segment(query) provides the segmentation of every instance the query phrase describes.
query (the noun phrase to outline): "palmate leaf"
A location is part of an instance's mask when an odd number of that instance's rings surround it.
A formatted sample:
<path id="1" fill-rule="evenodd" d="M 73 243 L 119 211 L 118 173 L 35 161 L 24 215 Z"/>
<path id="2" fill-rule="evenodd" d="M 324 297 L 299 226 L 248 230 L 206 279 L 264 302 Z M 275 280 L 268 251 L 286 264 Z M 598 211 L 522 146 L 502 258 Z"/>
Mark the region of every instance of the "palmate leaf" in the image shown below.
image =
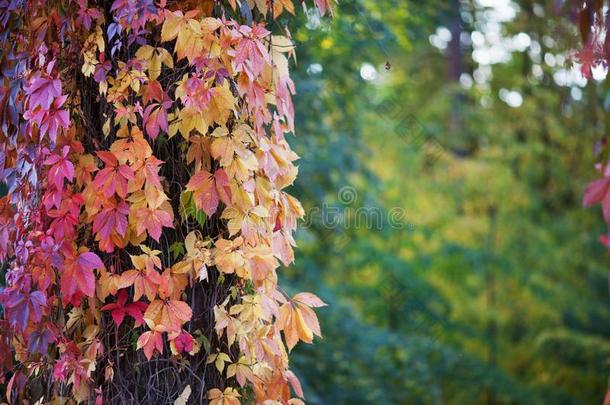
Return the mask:
<path id="1" fill-rule="evenodd" d="M 175 242 L 170 245 L 170 246 L 169 250 L 172 255 L 173 259 L 176 260 L 182 255 L 186 253 L 185 246 L 183 242 Z"/>
<path id="2" fill-rule="evenodd" d="M 36 322 L 41 321 L 43 308 L 47 306 L 46 296 L 40 291 L 35 291 L 28 293 L 23 293 L 19 291 L 11 291 L 5 302 L 6 307 L 9 309 L 9 320 L 12 325 L 24 331 L 30 319 Z"/>
<path id="3" fill-rule="evenodd" d="M 95 293 L 95 285 L 96 279 L 93 270 L 100 270 L 105 267 L 99 256 L 92 252 L 84 252 L 75 257 L 64 262 L 65 267 L 62 275 L 61 282 L 62 299 L 65 305 L 68 302 L 75 306 L 78 306 L 83 296 L 93 297 Z"/>
<path id="4" fill-rule="evenodd" d="M 127 303 L 128 295 L 126 290 L 121 290 L 118 296 L 118 301 L 115 303 L 108 304 L 101 307 L 101 311 L 111 311 L 111 315 L 117 327 L 120 326 L 124 319 L 125 315 L 129 315 L 134 318 L 136 327 L 144 324 L 143 313 L 147 309 L 147 304 L 139 301 Z"/>
<path id="5" fill-rule="evenodd" d="M 193 196 L 192 192 L 186 191 L 181 194 L 180 201 L 181 201 L 179 210 L 179 214 L 183 223 L 190 218 L 194 219 L 198 224 L 201 228 L 205 225 L 207 218 L 205 211 L 197 208 Z"/>
<path id="6" fill-rule="evenodd" d="M 225 177 L 219 177 L 223 175 L 224 171 L 217 171 L 214 175 L 204 170 L 200 170 L 193 175 L 187 184 L 187 191 L 192 192 L 192 197 L 195 204 L 196 208 L 204 211 L 209 216 L 213 215 L 217 209 L 220 201 L 220 197 L 218 189 L 222 187 L 221 184 Z"/>

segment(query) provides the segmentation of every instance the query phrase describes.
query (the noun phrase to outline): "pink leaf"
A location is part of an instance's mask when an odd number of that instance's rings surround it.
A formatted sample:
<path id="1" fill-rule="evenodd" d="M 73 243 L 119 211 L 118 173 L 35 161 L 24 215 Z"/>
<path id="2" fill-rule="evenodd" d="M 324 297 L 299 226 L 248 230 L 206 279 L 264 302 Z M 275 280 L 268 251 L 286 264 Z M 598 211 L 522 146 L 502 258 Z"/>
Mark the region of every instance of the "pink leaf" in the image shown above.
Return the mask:
<path id="1" fill-rule="evenodd" d="M 610 182 L 610 178 L 603 178 L 594 181 L 589 184 L 584 192 L 583 203 L 584 207 L 588 207 L 596 203 L 601 202 L 608 193 Z"/>
<path id="2" fill-rule="evenodd" d="M 294 300 L 307 305 L 311 307 L 320 307 L 328 305 L 325 303 L 319 298 L 315 295 L 310 293 L 304 292 L 302 292 L 297 294 L 293 297 L 293 301 Z"/>
<path id="3" fill-rule="evenodd" d="M 197 209 L 203 209 L 208 216 L 212 215 L 216 212 L 219 202 L 219 198 L 214 179 L 210 173 L 204 170 L 200 170 L 193 175 L 187 184 L 187 191 L 193 192 L 193 196 Z"/>
<path id="4" fill-rule="evenodd" d="M 25 87 L 25 91 L 30 97 L 30 104 L 29 108 L 33 110 L 35 108 L 40 105 L 43 110 L 48 110 L 56 97 L 61 97 L 61 81 L 48 78 L 43 78 L 38 75 L 31 80 Z"/>

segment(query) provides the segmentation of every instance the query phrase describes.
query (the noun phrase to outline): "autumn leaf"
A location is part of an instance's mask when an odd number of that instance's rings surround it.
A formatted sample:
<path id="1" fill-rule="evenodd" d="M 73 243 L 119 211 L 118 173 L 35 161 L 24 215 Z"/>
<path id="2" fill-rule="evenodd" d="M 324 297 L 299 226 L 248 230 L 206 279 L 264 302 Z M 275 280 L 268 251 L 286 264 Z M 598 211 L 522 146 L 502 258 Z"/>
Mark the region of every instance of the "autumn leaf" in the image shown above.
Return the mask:
<path id="1" fill-rule="evenodd" d="M 186 405 L 189 403 L 188 401 L 191 394 L 191 389 L 190 385 L 187 385 L 179 396 L 174 402 L 174 405 Z"/>
<path id="2" fill-rule="evenodd" d="M 117 302 L 108 304 L 101 307 L 101 311 L 111 311 L 111 315 L 118 328 L 123 321 L 126 314 L 135 319 L 135 327 L 139 326 L 144 323 L 143 315 L 143 311 L 145 311 L 148 306 L 144 303 L 139 301 L 127 303 L 128 295 L 126 290 L 121 290 L 118 296 Z"/>
<path id="3" fill-rule="evenodd" d="M 161 131 L 166 132 L 168 131 L 168 122 L 167 111 L 161 104 L 153 103 L 146 107 L 144 111 L 143 119 L 145 123 L 146 132 L 151 138 L 151 139 L 155 140 Z"/>
<path id="4" fill-rule="evenodd" d="M 225 128 L 219 127 L 212 132 L 213 139 L 210 150 L 212 157 L 220 161 L 220 165 L 224 167 L 229 178 L 235 178 L 241 181 L 245 181 L 250 177 L 250 173 L 258 170 L 258 162 L 253 152 L 248 149 L 253 139 L 253 130 L 246 125 L 241 125 L 230 134 Z"/>
<path id="5" fill-rule="evenodd" d="M 161 32 L 161 41 L 164 42 L 170 41 L 176 39 L 179 34 L 180 30 L 188 23 L 188 20 L 194 18 L 199 12 L 195 10 L 192 10 L 185 15 L 180 11 L 175 12 L 173 13 L 169 11 L 165 11 L 165 17 Z"/>
<path id="6" fill-rule="evenodd" d="M 219 199 L 214 178 L 212 174 L 204 170 L 200 170 L 193 175 L 187 184 L 187 191 L 191 191 L 197 208 L 199 209 L 203 209 L 208 216 L 213 215 L 217 210 Z"/>
<path id="7" fill-rule="evenodd" d="M 287 370 L 285 374 L 285 376 L 288 381 L 292 387 L 296 395 L 302 398 L 304 397 L 304 394 L 300 382 L 296 376 L 292 371 L 288 370 Z M 295 404 L 290 404 L 293 405 L 297 405 Z"/>
<path id="8" fill-rule="evenodd" d="M 227 368 L 227 374 L 226 374 L 228 378 L 235 376 L 236 380 L 238 381 L 239 385 L 243 387 L 247 381 L 255 382 L 255 378 L 254 374 L 251 369 L 250 365 L 247 364 L 244 356 L 241 356 L 238 362 L 230 364 Z"/>
<path id="9" fill-rule="evenodd" d="M 144 294 L 151 302 L 156 297 L 158 288 L 162 281 L 161 274 L 151 268 L 143 267 L 145 268 L 138 268 L 131 270 L 129 270 L 121 274 L 121 282 L 120 287 L 123 288 L 134 286 L 134 300 L 139 300 Z"/>
<path id="10" fill-rule="evenodd" d="M 162 68 L 162 64 L 171 69 L 174 65 L 172 56 L 165 48 L 159 47 L 153 47 L 149 45 L 142 45 L 136 53 L 136 58 L 146 61 L 147 63 L 148 77 L 153 81 L 157 79 L 161 73 Z"/>
<path id="11" fill-rule="evenodd" d="M 307 343 L 312 343 L 314 334 L 321 337 L 321 333 L 319 323 L 317 317 L 310 306 L 316 307 L 325 306 L 326 304 L 313 294 L 309 293 L 301 293 L 296 295 L 290 302 L 287 302 L 280 307 L 280 317 L 278 322 L 278 326 L 283 329 L 286 342 L 288 349 L 291 350 L 300 339 Z"/>
<path id="12" fill-rule="evenodd" d="M 209 163 L 209 138 L 199 135 L 194 135 L 189 138 L 190 145 L 187 154 L 187 163 L 195 163 L 195 170 L 199 170 L 203 165 Z"/>
<path id="13" fill-rule="evenodd" d="M 311 293 L 306 292 L 302 292 L 295 295 L 292 299 L 295 302 L 303 304 L 310 307 L 321 307 L 328 305 L 315 295 Z"/>
<path id="14" fill-rule="evenodd" d="M 220 125 L 226 125 L 232 110 L 235 108 L 235 98 L 229 86 L 228 82 L 226 82 L 221 86 L 214 87 L 209 90 L 210 96 L 210 102 L 207 109 L 205 111 L 207 122 L 215 122 Z"/>
<path id="15" fill-rule="evenodd" d="M 163 334 L 166 330 L 161 326 L 154 326 L 152 330 L 144 332 L 140 336 L 137 341 L 136 350 L 143 349 L 146 358 L 150 360 L 156 352 L 163 354 Z"/>
<path id="16" fill-rule="evenodd" d="M 61 284 L 62 300 L 64 304 L 70 303 L 75 306 L 79 306 L 82 296 L 93 297 L 95 293 L 95 276 L 93 272 L 94 269 L 103 269 L 104 265 L 100 258 L 93 252 L 83 252 L 76 257 L 67 259 L 64 263 L 64 268 L 61 279 Z"/>
<path id="17" fill-rule="evenodd" d="M 105 252 L 112 252 L 115 246 L 118 246 L 126 233 L 128 221 L 127 216 L 129 212 L 129 205 L 122 201 L 118 203 L 112 202 L 94 217 L 92 231 L 97 233 L 100 241 L 100 249 Z"/>
<path id="18" fill-rule="evenodd" d="M 215 263 L 219 271 L 223 273 L 229 274 L 241 271 L 239 270 L 245 267 L 246 263 L 245 255 L 242 249 L 243 242 L 243 238 L 238 237 L 233 240 L 222 239 L 216 240 L 214 253 Z"/>
<path id="19" fill-rule="evenodd" d="M 328 10 L 332 16 L 333 12 L 333 1 L 331 0 L 314 0 L 316 6 L 320 11 L 320 13 L 323 17 L 326 13 L 327 11 Z"/>
<path id="20" fill-rule="evenodd" d="M 61 80 L 41 76 L 39 73 L 34 75 L 24 89 L 26 93 L 29 96 L 30 110 L 40 106 L 43 110 L 49 110 L 54 99 L 61 96 Z"/>
<path id="21" fill-rule="evenodd" d="M 221 217 L 228 220 L 227 226 L 229 231 L 229 235 L 232 236 L 241 231 L 242 234 L 246 240 L 253 240 L 259 232 L 263 231 L 265 222 L 264 219 L 268 217 L 269 213 L 266 207 L 259 205 L 245 211 L 234 207 L 229 207 L 224 210 Z"/>
<path id="22" fill-rule="evenodd" d="M 38 322 L 41 320 L 43 312 L 43 308 L 47 307 L 46 295 L 40 291 L 33 291 L 28 293 L 24 293 L 18 290 L 9 290 L 6 297 L 8 297 L 4 303 L 8 309 L 8 318 L 12 326 L 17 327 L 22 331 L 24 331 L 30 321 L 30 314 L 32 322 Z"/>
<path id="23" fill-rule="evenodd" d="M 241 397 L 239 393 L 233 388 L 227 386 L 224 391 L 214 388 L 208 391 L 207 396 L 210 405 L 239 405 L 240 403 L 239 398 Z"/>
<path id="24" fill-rule="evenodd" d="M 223 127 L 218 127 L 211 134 L 214 139 L 211 146 L 211 156 L 218 160 L 222 166 L 228 166 L 233 162 L 235 151 L 240 145 L 236 143 L 230 135 L 227 129 Z"/>
<path id="25" fill-rule="evenodd" d="M 158 189 L 162 189 L 162 187 L 158 173 L 161 165 L 164 162 L 160 160 L 153 156 L 146 157 L 144 164 L 144 175 L 146 180 L 150 186 L 154 186 Z"/>
<path id="26" fill-rule="evenodd" d="M 236 334 L 236 326 L 237 322 L 235 317 L 230 316 L 228 312 L 224 309 L 225 303 L 222 307 L 218 305 L 214 307 L 215 329 L 219 337 L 223 336 L 225 330 L 226 330 L 228 345 L 232 345 L 235 340 Z"/>
<path id="27" fill-rule="evenodd" d="M 179 11 L 173 13 L 166 10 L 165 19 L 161 33 L 161 41 L 164 42 L 176 39 L 176 43 L 174 48 L 178 61 L 186 57 L 191 62 L 201 51 L 204 45 L 203 36 L 203 31 L 200 22 L 192 18 L 198 13 L 195 9 L 184 14 Z"/>
<path id="28" fill-rule="evenodd" d="M 106 164 L 106 167 L 102 169 L 97 173 L 93 182 L 93 186 L 103 190 L 105 197 L 111 197 L 116 193 L 120 198 L 126 198 L 128 181 L 135 179 L 133 171 L 128 165 L 120 164 L 119 163 L 116 157 L 112 152 L 102 151 L 98 151 L 97 154 L 100 159 Z"/>
<path id="29" fill-rule="evenodd" d="M 178 332 L 171 332 L 167 335 L 170 342 L 170 349 L 174 355 L 178 355 L 181 353 L 188 353 L 192 355 L 199 351 L 199 345 L 192 336 L 187 331 L 182 330 Z"/>
<path id="30" fill-rule="evenodd" d="M 259 40 L 268 36 L 270 32 L 260 25 L 254 27 L 242 26 L 239 31 L 243 36 L 239 39 L 235 48 L 235 57 L 233 62 L 235 66 L 236 71 L 240 72 L 243 71 L 248 75 L 249 79 L 253 81 L 260 75 L 263 70 L 264 66 L 270 62 L 270 58 L 266 48 L 259 45 Z"/>
<path id="31" fill-rule="evenodd" d="M 278 0 L 273 3 L 273 7 L 274 17 L 276 19 L 281 15 L 284 9 L 289 12 L 289 13 L 294 15 L 295 13 L 294 4 L 293 6 L 292 0 Z"/>
<path id="32" fill-rule="evenodd" d="M 159 241 L 163 227 L 173 228 L 173 217 L 171 213 L 162 208 L 140 208 L 135 212 L 136 224 L 136 230 L 138 234 L 142 234 L 145 230 L 154 240 Z"/>
<path id="33" fill-rule="evenodd" d="M 115 273 L 111 266 L 111 271 L 107 271 L 104 269 L 100 270 L 100 277 L 98 280 L 97 297 L 102 301 L 104 301 L 108 295 L 116 295 L 120 287 L 121 278 L 120 274 Z"/>
<path id="34" fill-rule="evenodd" d="M 63 146 L 61 154 L 54 154 L 45 160 L 44 164 L 51 166 L 48 173 L 48 179 L 50 183 L 54 184 L 56 188 L 61 190 L 64 184 L 64 180 L 71 181 L 73 180 L 75 171 L 73 163 L 67 158 L 70 151 L 70 146 Z"/>
<path id="35" fill-rule="evenodd" d="M 594 181 L 589 184 L 584 192 L 583 203 L 584 207 L 588 207 L 596 203 L 600 203 L 602 206 L 602 210 L 604 218 L 607 223 L 610 223 L 610 176 L 606 176 L 602 178 Z"/>
<path id="36" fill-rule="evenodd" d="M 28 351 L 31 353 L 39 353 L 45 355 L 47 354 L 49 344 L 56 341 L 56 336 L 52 331 L 46 328 L 42 330 L 36 330 L 31 333 L 29 338 Z"/>
<path id="37" fill-rule="evenodd" d="M 173 136 L 179 131 L 185 140 L 189 140 L 191 131 L 196 130 L 202 134 L 206 134 L 209 126 L 209 124 L 206 120 L 202 111 L 195 107 L 184 107 L 177 114 L 176 119 L 169 127 L 169 135 Z"/>
<path id="38" fill-rule="evenodd" d="M 215 366 L 219 373 L 222 373 L 224 369 L 225 365 L 226 362 L 230 362 L 231 360 L 229 356 L 225 353 L 220 352 L 218 353 L 210 354 L 206 360 L 206 364 L 214 363 Z"/>
<path id="39" fill-rule="evenodd" d="M 190 320 L 192 316 L 192 311 L 188 304 L 182 301 L 174 299 L 156 299 L 150 303 L 144 315 L 144 319 L 148 325 L 160 325 L 169 331 L 179 331 L 182 325 Z"/>

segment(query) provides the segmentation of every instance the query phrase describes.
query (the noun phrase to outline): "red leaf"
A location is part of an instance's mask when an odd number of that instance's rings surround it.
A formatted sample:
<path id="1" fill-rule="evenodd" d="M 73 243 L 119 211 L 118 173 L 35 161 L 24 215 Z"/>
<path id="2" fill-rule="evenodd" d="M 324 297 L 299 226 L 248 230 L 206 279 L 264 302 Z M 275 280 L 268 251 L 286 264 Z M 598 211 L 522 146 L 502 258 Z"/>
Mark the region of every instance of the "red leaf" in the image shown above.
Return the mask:
<path id="1" fill-rule="evenodd" d="M 229 178 L 225 170 L 221 168 L 214 172 L 214 177 L 216 184 L 216 189 L 218 193 L 219 198 L 225 205 L 230 206 L 232 203 L 231 198 L 231 194 L 230 183 Z"/>
<path id="2" fill-rule="evenodd" d="M 126 313 L 135 319 L 135 326 L 140 326 L 143 322 L 143 313 L 147 306 L 145 303 L 138 301 L 126 305 L 128 295 L 126 290 L 122 290 L 119 294 L 117 303 L 113 303 L 105 305 L 100 309 L 104 311 L 110 311 L 115 324 L 119 327 L 123 321 Z"/>
<path id="3" fill-rule="evenodd" d="M 607 223 L 610 223 L 610 177 L 604 177 L 604 178 L 593 181 L 587 187 L 584 193 L 583 202 L 584 207 L 588 207 L 596 203 L 601 203 L 604 218 Z"/>
<path id="4" fill-rule="evenodd" d="M 172 340 L 176 350 L 179 353 L 184 352 L 188 353 L 192 351 L 194 346 L 194 340 L 192 336 L 187 332 L 183 330 Z"/>
<path id="5" fill-rule="evenodd" d="M 84 252 L 79 255 L 78 259 L 78 263 L 82 268 L 90 270 L 97 269 L 103 269 L 104 265 L 100 258 L 96 254 L 92 252 Z"/>
<path id="6" fill-rule="evenodd" d="M 161 185 L 158 173 L 159 172 L 159 168 L 163 161 L 159 160 L 155 156 L 151 155 L 146 160 L 144 164 L 144 170 L 146 180 L 157 188 L 162 189 L 162 185 Z"/>

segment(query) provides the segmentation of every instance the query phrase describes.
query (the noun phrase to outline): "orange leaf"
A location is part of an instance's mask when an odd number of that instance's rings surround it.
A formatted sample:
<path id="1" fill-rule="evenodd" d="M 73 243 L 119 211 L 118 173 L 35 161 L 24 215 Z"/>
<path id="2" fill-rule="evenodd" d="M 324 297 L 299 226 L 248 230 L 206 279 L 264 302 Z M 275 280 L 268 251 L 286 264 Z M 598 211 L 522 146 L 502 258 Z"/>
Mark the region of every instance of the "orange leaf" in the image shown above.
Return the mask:
<path id="1" fill-rule="evenodd" d="M 169 299 L 160 300 L 158 299 L 151 302 L 144 315 L 144 319 L 148 325 L 161 325 L 169 331 L 179 331 L 182 325 L 190 320 L 192 316 L 192 309 L 184 302 L 179 300 Z"/>

